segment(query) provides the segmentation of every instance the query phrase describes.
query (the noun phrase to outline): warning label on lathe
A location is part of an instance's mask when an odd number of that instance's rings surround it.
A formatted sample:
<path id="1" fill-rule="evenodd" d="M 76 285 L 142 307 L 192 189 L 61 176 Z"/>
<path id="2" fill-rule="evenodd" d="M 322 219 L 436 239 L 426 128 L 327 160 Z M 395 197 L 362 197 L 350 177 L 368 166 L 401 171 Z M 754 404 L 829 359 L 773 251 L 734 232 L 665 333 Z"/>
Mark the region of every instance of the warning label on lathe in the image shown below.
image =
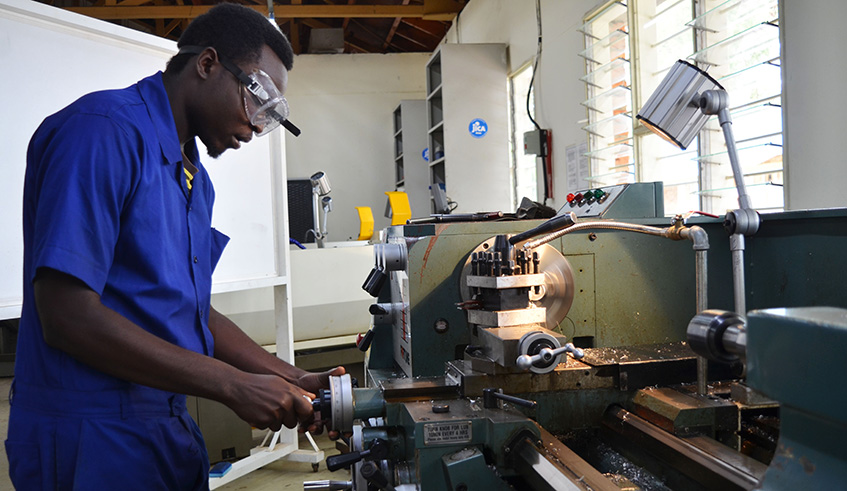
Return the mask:
<path id="1" fill-rule="evenodd" d="M 424 424 L 424 445 L 450 444 L 471 442 L 472 436 L 472 425 L 470 421 L 462 422 L 438 423 Z"/>

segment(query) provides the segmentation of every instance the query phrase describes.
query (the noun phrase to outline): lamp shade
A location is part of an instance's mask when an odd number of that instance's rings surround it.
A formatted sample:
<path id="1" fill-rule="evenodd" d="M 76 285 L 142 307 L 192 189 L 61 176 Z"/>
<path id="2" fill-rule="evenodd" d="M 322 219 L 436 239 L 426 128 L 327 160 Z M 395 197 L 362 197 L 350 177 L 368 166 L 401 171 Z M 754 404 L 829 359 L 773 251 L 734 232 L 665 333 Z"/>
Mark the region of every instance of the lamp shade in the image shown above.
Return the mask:
<path id="1" fill-rule="evenodd" d="M 324 172 L 320 171 L 311 176 L 310 178 L 312 186 L 317 188 L 319 196 L 325 196 L 331 192 L 331 186 L 328 178 Z"/>
<path id="2" fill-rule="evenodd" d="M 700 111 L 699 100 L 702 93 L 708 90 L 723 90 L 722 86 L 704 71 L 693 65 L 679 59 L 635 117 L 648 128 L 684 150 L 697 135 L 710 116 Z"/>

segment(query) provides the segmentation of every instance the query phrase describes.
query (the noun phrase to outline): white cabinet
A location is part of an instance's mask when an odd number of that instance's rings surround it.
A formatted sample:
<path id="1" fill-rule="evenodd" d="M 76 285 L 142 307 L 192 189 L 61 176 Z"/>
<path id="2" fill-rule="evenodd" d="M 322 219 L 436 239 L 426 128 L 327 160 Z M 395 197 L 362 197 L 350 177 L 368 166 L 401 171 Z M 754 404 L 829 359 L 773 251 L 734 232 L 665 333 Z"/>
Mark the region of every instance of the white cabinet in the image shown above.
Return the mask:
<path id="1" fill-rule="evenodd" d="M 470 213 L 480 211 L 511 211 L 511 185 L 509 155 L 507 73 L 506 46 L 501 44 L 443 44 L 434 53 L 427 65 L 427 112 L 430 186 L 442 185 L 455 211 L 459 213 Z"/>
<path id="2" fill-rule="evenodd" d="M 424 154 L 427 147 L 427 135 L 426 104 L 425 100 L 402 100 L 394 111 L 394 146 L 395 190 L 407 192 L 413 217 L 423 217 L 429 215 L 430 209 L 429 176 L 428 163 Z"/>

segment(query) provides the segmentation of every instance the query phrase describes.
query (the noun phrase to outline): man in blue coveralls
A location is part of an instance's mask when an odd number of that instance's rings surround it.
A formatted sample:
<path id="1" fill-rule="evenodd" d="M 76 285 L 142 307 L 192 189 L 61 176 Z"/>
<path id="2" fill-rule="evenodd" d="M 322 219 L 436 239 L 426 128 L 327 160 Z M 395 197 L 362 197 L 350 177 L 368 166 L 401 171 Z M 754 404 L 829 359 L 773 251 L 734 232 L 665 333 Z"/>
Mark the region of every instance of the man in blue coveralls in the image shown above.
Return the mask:
<path id="1" fill-rule="evenodd" d="M 269 354 L 210 305 L 212 273 L 228 238 L 210 227 L 214 190 L 194 144 L 197 136 L 213 158 L 282 124 L 291 130 L 284 93 L 294 57 L 288 40 L 257 11 L 231 4 L 221 4 L 195 20 L 184 32 L 166 69 L 127 88 L 88 94 L 44 121 L 29 143 L 24 193 L 24 297 L 7 445 L 11 479 L 18 489 L 173 490 L 208 488 L 208 459 L 202 437 L 194 421 L 186 413 L 184 393 L 219 401 L 247 422 L 259 428 L 315 427 L 310 398 L 328 383 L 328 376 L 345 373 L 342 367 L 321 374 L 302 371 Z"/>

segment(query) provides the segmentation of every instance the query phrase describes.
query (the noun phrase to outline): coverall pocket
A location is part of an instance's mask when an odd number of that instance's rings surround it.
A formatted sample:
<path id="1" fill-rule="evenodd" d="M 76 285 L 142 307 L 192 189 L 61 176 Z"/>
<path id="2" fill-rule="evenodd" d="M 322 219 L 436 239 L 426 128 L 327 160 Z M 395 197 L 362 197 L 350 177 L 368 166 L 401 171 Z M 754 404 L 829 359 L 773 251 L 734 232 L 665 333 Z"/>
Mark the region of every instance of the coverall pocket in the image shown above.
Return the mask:
<path id="1" fill-rule="evenodd" d="M 9 473 L 15 489 L 42 489 L 43 485 L 42 481 L 40 452 L 38 445 L 28 442 L 22 442 L 6 440 L 5 447 L 9 462 Z"/>

